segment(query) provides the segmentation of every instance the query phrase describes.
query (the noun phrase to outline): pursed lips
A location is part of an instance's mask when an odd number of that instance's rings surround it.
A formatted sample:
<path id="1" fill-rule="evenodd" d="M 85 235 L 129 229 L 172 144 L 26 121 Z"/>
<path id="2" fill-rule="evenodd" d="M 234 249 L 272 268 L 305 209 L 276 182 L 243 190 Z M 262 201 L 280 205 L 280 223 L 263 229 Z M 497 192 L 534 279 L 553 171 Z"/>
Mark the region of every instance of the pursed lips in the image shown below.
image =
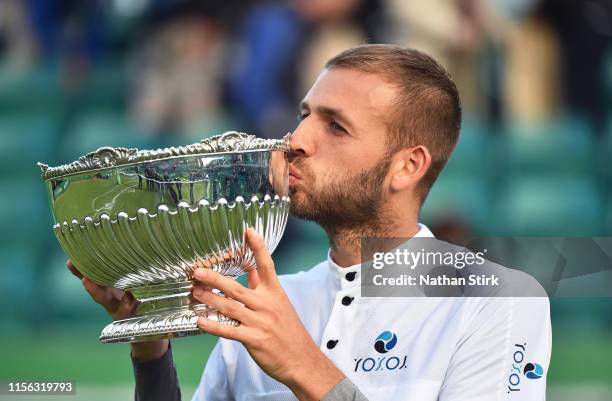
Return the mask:
<path id="1" fill-rule="evenodd" d="M 302 178 L 301 176 L 296 169 L 292 166 L 290 166 L 289 169 L 289 174 L 290 178 L 296 179 L 298 180 Z"/>

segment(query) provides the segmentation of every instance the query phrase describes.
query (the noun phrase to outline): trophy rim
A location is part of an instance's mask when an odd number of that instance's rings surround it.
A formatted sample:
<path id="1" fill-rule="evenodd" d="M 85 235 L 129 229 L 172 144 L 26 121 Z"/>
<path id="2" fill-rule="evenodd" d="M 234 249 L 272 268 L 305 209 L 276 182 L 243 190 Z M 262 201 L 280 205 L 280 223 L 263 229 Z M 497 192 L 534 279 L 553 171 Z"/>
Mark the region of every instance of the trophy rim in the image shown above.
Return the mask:
<path id="1" fill-rule="evenodd" d="M 175 147 L 170 147 L 152 150 L 118 147 L 102 147 L 93 152 L 89 152 L 73 162 L 53 167 L 39 162 L 37 166 L 41 169 L 43 181 L 47 182 L 51 180 L 70 176 L 137 164 L 145 162 L 159 161 L 191 156 L 209 156 L 223 154 L 232 154 L 267 151 L 279 151 L 290 152 L 289 145 L 290 132 L 281 139 L 269 139 L 259 138 L 253 135 L 235 131 L 229 131 L 224 133 L 207 138 L 193 144 Z"/>

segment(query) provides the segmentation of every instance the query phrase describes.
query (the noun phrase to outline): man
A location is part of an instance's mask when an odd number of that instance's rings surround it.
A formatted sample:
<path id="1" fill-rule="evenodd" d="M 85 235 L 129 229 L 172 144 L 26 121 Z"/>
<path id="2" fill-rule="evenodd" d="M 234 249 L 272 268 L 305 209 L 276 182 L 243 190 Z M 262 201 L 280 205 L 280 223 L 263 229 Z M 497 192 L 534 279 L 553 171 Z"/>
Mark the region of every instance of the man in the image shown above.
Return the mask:
<path id="1" fill-rule="evenodd" d="M 407 298 L 361 297 L 360 239 L 366 237 L 432 237 L 431 231 L 417 222 L 421 205 L 457 142 L 461 121 L 461 111 L 457 89 L 445 70 L 429 57 L 417 51 L 389 45 L 364 45 L 347 50 L 330 60 L 300 105 L 300 123 L 291 136 L 290 183 L 293 215 L 318 222 L 326 230 L 331 244 L 328 260 L 306 272 L 276 277 L 273 263 L 260 237 L 248 230 L 246 240 L 254 252 L 258 269 L 249 274 L 248 289 L 203 267 L 195 270 L 194 298 L 242 322 L 236 328 L 201 319 L 197 322 L 203 331 L 222 337 L 210 356 L 194 400 L 418 400 L 544 400 L 546 371 L 550 356 L 550 323 L 548 298 Z M 136 376 L 136 399 L 180 399 L 168 340 L 131 344 Z M 134 306 L 133 298 L 119 295 L 84 278 L 85 289 L 117 319 L 128 316 Z M 529 365 L 539 373 L 528 380 L 525 375 Z M 208 288 L 222 289 L 227 298 L 215 295 Z"/>

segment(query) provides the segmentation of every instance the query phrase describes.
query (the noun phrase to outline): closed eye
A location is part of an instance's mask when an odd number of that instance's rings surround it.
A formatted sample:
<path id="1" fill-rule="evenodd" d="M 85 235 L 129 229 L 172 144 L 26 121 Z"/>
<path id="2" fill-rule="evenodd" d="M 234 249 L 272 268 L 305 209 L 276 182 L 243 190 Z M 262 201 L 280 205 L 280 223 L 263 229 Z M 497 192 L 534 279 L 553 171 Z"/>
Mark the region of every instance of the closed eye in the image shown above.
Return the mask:
<path id="1" fill-rule="evenodd" d="M 342 126 L 333 120 L 332 119 L 329 123 L 329 126 L 330 130 L 336 133 L 346 133 L 346 129 Z"/>

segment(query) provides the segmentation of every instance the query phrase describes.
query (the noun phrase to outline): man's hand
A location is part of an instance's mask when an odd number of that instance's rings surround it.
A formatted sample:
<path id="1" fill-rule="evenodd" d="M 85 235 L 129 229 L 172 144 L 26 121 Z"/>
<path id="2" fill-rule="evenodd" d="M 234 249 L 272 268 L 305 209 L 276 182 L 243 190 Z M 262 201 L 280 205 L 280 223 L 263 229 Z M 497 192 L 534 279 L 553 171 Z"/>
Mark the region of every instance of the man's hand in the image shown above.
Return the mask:
<path id="1" fill-rule="evenodd" d="M 120 320 L 128 318 L 133 315 L 137 305 L 137 302 L 130 292 L 115 288 L 99 285 L 94 282 L 80 273 L 73 264 L 71 260 L 67 260 L 67 267 L 73 275 L 80 279 L 84 287 L 94 301 L 104 307 L 113 320 Z M 132 354 L 135 359 L 143 362 L 157 359 L 163 356 L 166 352 L 168 348 L 168 340 L 153 341 L 137 343 L 132 343 Z"/>
<path id="2" fill-rule="evenodd" d="M 267 374 L 288 386 L 300 400 L 319 400 L 345 377 L 320 350 L 306 330 L 281 285 L 275 272 L 274 264 L 261 237 L 254 230 L 248 229 L 246 235 L 247 244 L 254 253 L 257 269 L 249 272 L 249 288 L 206 268 L 198 267 L 194 272 L 195 281 L 193 291 L 194 298 L 227 316 L 240 321 L 241 325 L 236 327 L 224 325 L 204 318 L 198 319 L 198 325 L 204 332 L 241 342 L 254 360 Z M 221 290 L 226 297 L 220 296 L 212 292 L 211 287 Z"/>
<path id="3" fill-rule="evenodd" d="M 97 284 L 87 277 L 83 276 L 76 268 L 73 264 L 71 260 L 67 260 L 67 267 L 76 277 L 80 279 L 84 287 L 94 301 L 104 307 L 113 320 L 120 320 L 132 316 L 136 306 L 136 301 L 130 293 L 116 288 L 102 286 Z"/>

